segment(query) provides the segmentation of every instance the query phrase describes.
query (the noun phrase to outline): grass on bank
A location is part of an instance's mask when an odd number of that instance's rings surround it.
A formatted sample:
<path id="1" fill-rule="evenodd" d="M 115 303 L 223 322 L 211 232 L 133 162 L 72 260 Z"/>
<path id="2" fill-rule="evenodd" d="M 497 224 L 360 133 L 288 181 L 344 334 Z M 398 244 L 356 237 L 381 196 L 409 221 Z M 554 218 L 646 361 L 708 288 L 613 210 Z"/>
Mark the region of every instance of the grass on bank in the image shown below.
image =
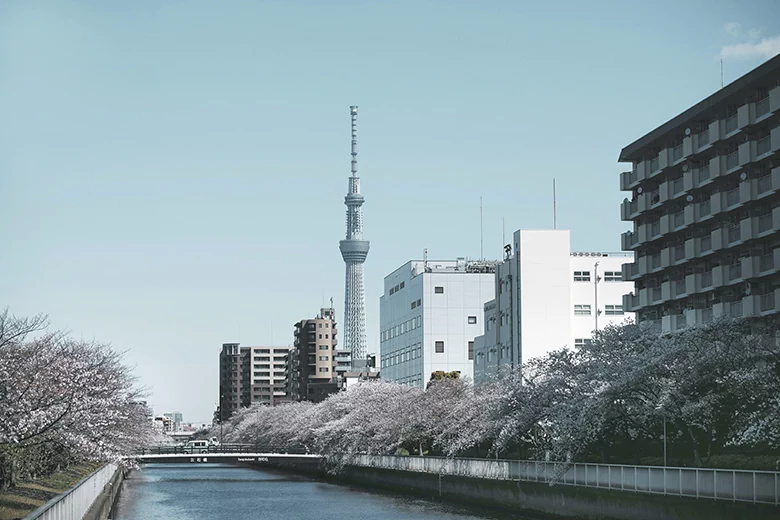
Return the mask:
<path id="1" fill-rule="evenodd" d="M 71 466 L 64 470 L 58 471 L 46 477 L 35 480 L 18 481 L 16 487 L 0 493 L 0 520 L 20 520 L 54 497 L 68 490 L 85 477 L 99 468 L 102 464 L 96 463 L 84 463 Z"/>

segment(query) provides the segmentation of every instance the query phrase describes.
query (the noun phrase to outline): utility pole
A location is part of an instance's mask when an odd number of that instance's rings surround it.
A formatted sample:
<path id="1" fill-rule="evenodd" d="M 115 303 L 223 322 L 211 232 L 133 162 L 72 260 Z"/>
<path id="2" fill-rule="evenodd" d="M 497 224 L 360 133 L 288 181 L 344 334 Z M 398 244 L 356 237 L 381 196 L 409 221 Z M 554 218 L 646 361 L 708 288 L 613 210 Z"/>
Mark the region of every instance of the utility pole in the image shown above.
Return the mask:
<path id="1" fill-rule="evenodd" d="M 598 332 L 598 317 L 599 313 L 598 300 L 598 284 L 600 280 L 598 273 L 599 262 L 594 263 L 594 293 L 595 307 L 594 311 L 595 321 L 595 331 Z"/>

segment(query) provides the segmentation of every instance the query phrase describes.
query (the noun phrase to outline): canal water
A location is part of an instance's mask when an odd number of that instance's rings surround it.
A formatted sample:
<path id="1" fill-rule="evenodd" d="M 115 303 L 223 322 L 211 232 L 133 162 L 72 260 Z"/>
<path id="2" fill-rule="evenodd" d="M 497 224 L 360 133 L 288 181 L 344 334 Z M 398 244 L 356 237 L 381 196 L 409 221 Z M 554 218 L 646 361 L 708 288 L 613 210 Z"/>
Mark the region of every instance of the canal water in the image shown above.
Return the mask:
<path id="1" fill-rule="evenodd" d="M 215 464 L 160 464 L 146 466 L 140 470 L 133 471 L 123 483 L 112 518 L 118 520 L 220 520 L 231 519 L 283 520 L 336 518 L 340 520 L 393 520 L 397 519 L 444 520 L 495 520 L 522 519 L 516 515 L 506 516 L 410 497 L 362 490 L 318 481 L 285 473 Z"/>

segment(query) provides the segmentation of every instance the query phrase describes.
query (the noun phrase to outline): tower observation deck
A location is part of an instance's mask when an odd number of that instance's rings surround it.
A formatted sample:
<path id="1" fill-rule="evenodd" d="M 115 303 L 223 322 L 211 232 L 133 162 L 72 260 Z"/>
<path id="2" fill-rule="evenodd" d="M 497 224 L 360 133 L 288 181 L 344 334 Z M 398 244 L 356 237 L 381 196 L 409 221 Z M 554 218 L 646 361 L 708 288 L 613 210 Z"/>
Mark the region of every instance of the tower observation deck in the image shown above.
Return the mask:
<path id="1" fill-rule="evenodd" d="M 366 356 L 366 336 L 365 313 L 364 278 L 363 266 L 369 251 L 369 241 L 363 239 L 363 229 L 362 206 L 365 200 L 360 191 L 360 180 L 357 174 L 357 106 L 350 106 L 351 120 L 351 174 L 349 178 L 348 191 L 344 202 L 347 207 L 346 216 L 346 239 L 340 241 L 339 246 L 344 261 L 346 265 L 344 318 L 343 333 L 345 349 L 351 352 L 353 366 L 364 361 Z"/>

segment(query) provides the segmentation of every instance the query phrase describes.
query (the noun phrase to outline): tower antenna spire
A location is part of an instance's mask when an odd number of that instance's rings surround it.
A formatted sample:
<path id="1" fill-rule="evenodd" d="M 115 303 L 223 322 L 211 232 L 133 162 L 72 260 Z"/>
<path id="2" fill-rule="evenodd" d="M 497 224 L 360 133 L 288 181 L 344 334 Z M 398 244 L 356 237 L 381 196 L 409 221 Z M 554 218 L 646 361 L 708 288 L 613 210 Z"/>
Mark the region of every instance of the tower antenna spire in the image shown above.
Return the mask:
<path id="1" fill-rule="evenodd" d="M 351 172 L 353 177 L 357 177 L 357 112 L 358 106 L 350 106 L 351 120 L 351 157 L 352 155 L 351 164 Z"/>
<path id="2" fill-rule="evenodd" d="M 344 200 L 346 207 L 346 238 L 338 243 L 346 267 L 345 282 L 345 296 L 343 333 L 345 349 L 351 352 L 353 370 L 361 370 L 360 362 L 365 363 L 366 347 L 364 277 L 363 266 L 369 251 L 369 241 L 363 239 L 363 227 L 362 206 L 365 200 L 360 191 L 360 179 L 357 175 L 357 106 L 350 106 L 351 124 L 351 174 L 348 185 L 348 192 Z"/>

